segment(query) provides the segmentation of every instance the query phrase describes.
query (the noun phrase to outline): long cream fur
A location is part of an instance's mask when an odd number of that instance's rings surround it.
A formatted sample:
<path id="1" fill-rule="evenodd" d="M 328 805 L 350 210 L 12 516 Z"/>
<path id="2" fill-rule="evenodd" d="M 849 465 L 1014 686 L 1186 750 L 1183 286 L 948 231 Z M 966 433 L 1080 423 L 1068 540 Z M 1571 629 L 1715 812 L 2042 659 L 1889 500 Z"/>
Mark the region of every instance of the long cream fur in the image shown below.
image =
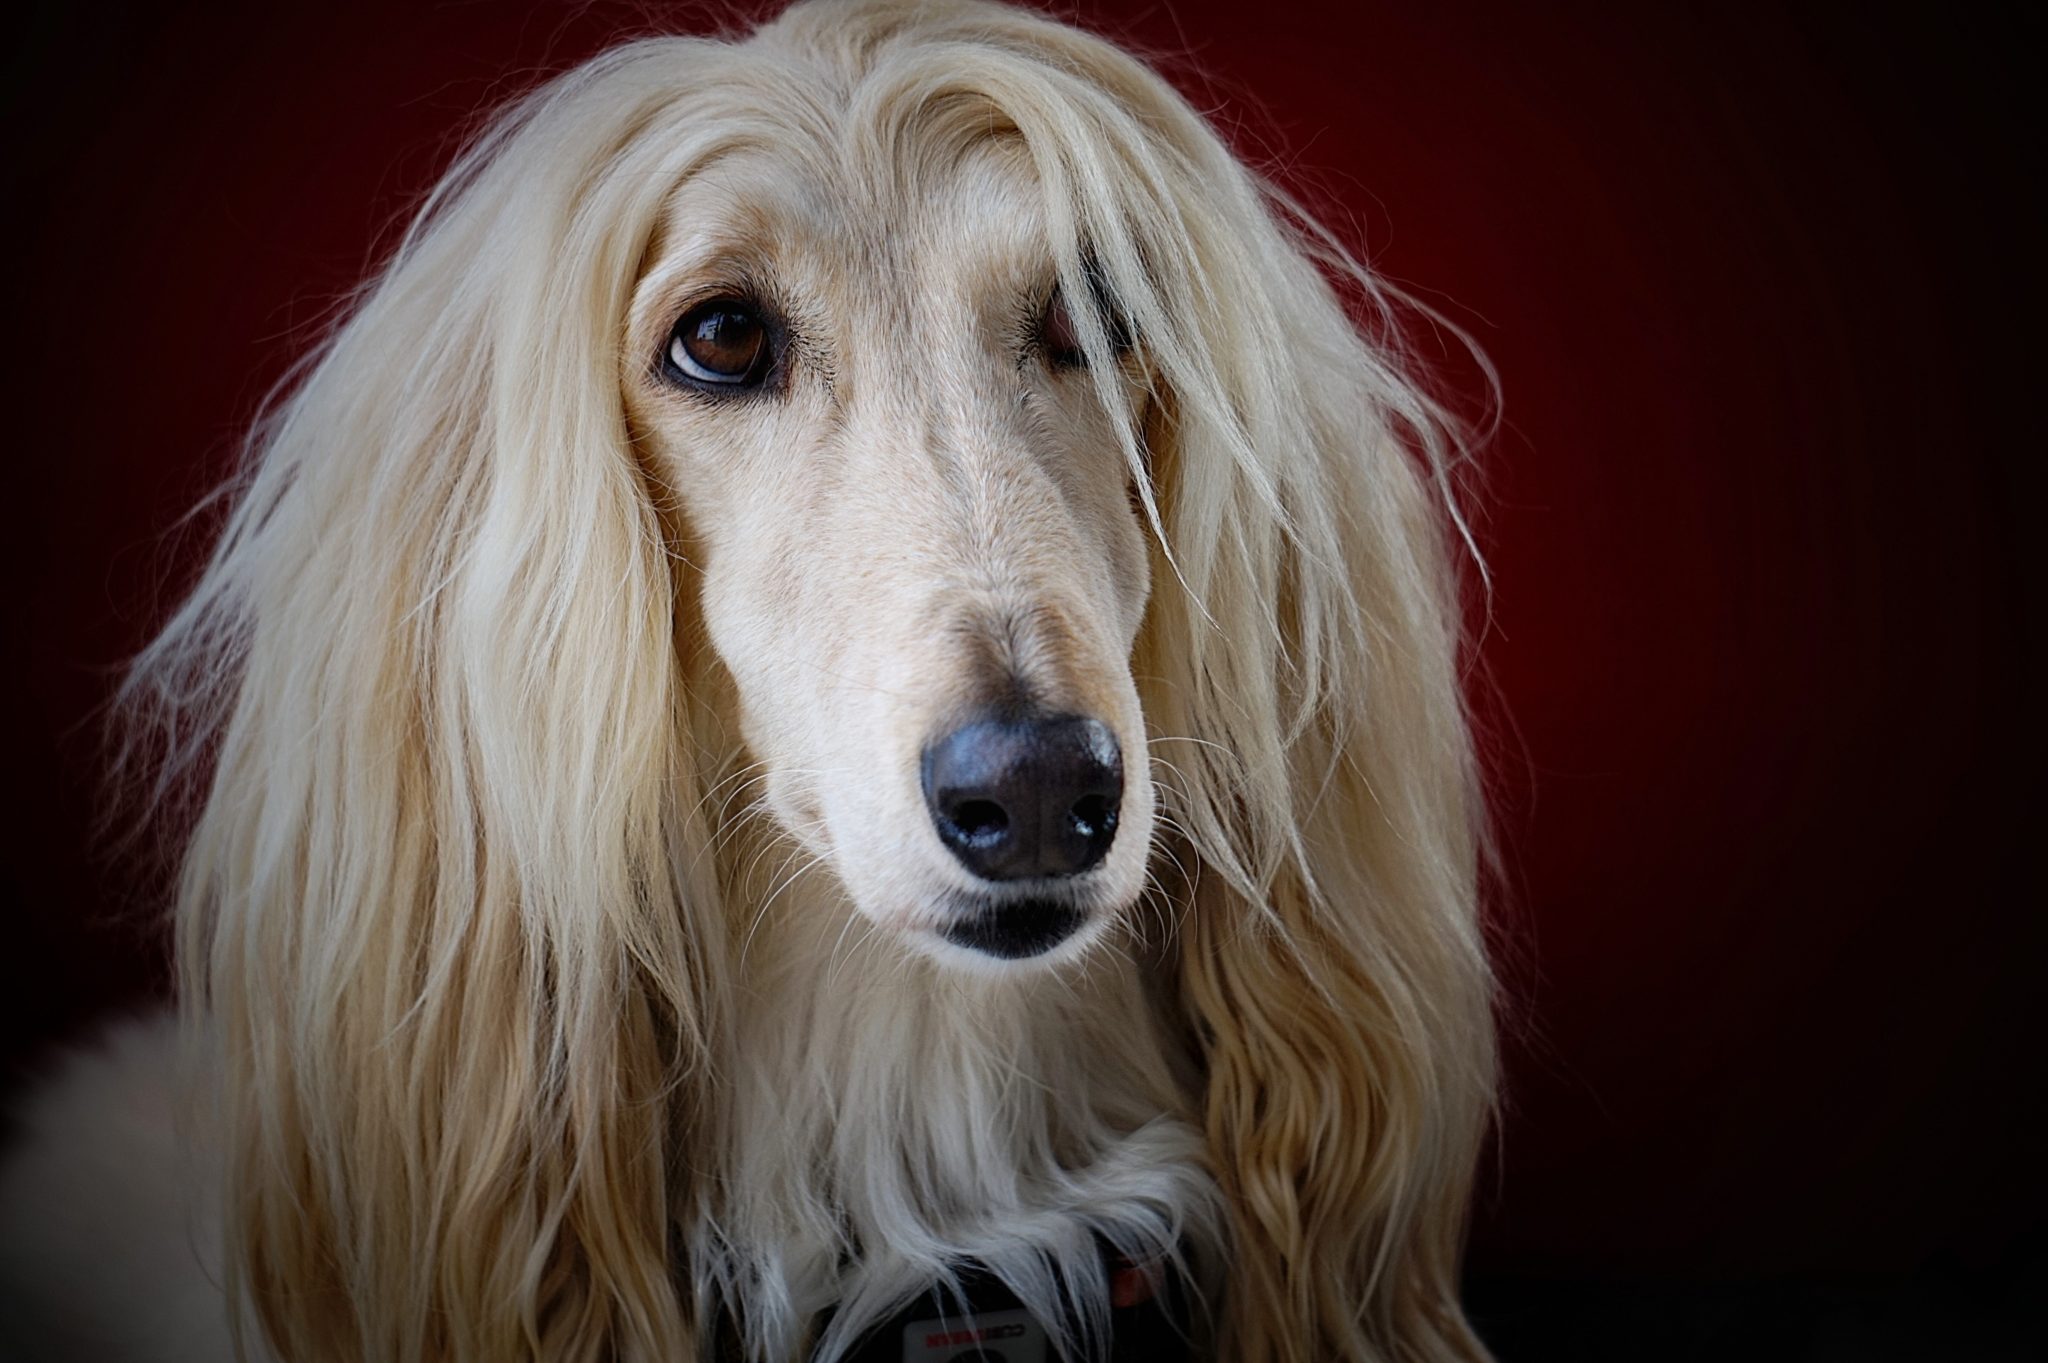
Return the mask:
<path id="1" fill-rule="evenodd" d="M 1463 1219 L 1494 1080 L 1489 981 L 1476 914 L 1479 811 L 1458 679 L 1454 430 L 1389 347 L 1389 295 L 1142 64 L 1100 39 L 1020 9 L 880 1 L 799 5 L 744 40 L 642 39 L 556 79 L 498 118 L 444 178 L 393 257 L 260 426 L 225 534 L 198 588 L 136 667 L 125 696 L 164 793 L 200 784 L 176 912 L 184 1007 L 221 1136 L 228 1290 L 248 1349 L 295 1360 L 709 1360 L 718 1335 L 762 1363 L 835 1352 L 968 1257 L 993 1265 L 1081 1353 L 1106 1308 L 1093 1235 L 1147 1262 L 1178 1258 L 1203 1286 L 1208 1348 L 1236 1363 L 1483 1359 L 1455 1297 Z M 1063 623 L 1038 648 L 1120 723 L 1137 780 L 1101 931 L 1048 966 L 981 970 L 912 947 L 872 906 L 909 892 L 915 819 L 879 819 L 875 853 L 834 822 L 874 777 L 849 757 L 887 688 L 769 666 L 783 636 L 848 634 L 845 658 L 889 657 L 893 678 L 946 674 L 956 661 L 887 611 L 820 618 L 720 568 L 749 552 L 728 530 L 701 417 L 665 406 L 643 371 L 716 202 L 743 249 L 755 193 L 874 193 L 832 288 L 885 274 L 940 184 L 959 187 L 961 222 L 1025 223 L 1075 311 L 1091 367 L 1018 438 L 1101 448 L 1097 483 L 1039 501 L 1041 528 L 994 542 Z M 937 340 L 872 424 L 777 414 L 718 441 L 900 451 L 980 399 Z M 854 543 L 871 601 L 906 601 L 947 548 Z M 862 401 L 899 377 L 843 354 L 830 381 Z M 772 562 L 835 553 L 841 523 Z M 1083 546 L 1064 559 L 1032 557 L 1047 536 Z"/>

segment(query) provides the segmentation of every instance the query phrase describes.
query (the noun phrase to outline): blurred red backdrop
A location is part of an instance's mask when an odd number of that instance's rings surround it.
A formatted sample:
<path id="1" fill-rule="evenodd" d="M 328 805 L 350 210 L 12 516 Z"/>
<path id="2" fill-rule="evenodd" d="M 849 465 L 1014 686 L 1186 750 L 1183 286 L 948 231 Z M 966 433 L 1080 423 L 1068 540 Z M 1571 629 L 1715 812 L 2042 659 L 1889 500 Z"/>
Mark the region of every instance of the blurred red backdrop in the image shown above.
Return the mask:
<path id="1" fill-rule="evenodd" d="M 1512 1357 L 1514 1331 L 1559 1312 L 1705 1318 L 1655 1285 L 1779 1283 L 1914 1283 L 1972 1312 L 2043 1262 L 2040 806 L 2024 773 L 2038 763 L 2039 641 L 2025 569 L 2042 424 L 2033 402 L 2041 233 L 2021 155 L 2022 59 L 2039 35 L 1850 6 L 1752 14 L 1660 7 L 1082 5 L 1082 22 L 1156 52 L 1251 154 L 1309 193 L 1376 264 L 1473 334 L 1500 369 L 1506 424 L 1489 450 L 1480 528 L 1496 582 L 1479 678 L 1509 876 L 1501 914 L 1512 1033 L 1505 1135 L 1475 1226 L 1475 1274 Z M 18 481 L 11 847 L 0 1007 L 15 1073 L 107 1011 L 162 989 L 144 879 L 94 843 L 94 708 L 193 560 L 172 525 L 221 474 L 255 402 L 373 260 L 480 109 L 632 31 L 714 26 L 706 7 L 377 2 L 328 7 L 42 8 L 16 36 L 7 79 L 15 356 L 6 372 Z M 1827 1310 L 1769 1306 L 1742 1320 L 1811 1324 Z M 1635 1308 L 1571 1296 L 1586 1282 L 1612 1284 Z M 1449 352 L 1446 377 L 1472 394 L 1475 375 Z M 1851 1287 L 1842 1320 L 1883 1310 Z"/>

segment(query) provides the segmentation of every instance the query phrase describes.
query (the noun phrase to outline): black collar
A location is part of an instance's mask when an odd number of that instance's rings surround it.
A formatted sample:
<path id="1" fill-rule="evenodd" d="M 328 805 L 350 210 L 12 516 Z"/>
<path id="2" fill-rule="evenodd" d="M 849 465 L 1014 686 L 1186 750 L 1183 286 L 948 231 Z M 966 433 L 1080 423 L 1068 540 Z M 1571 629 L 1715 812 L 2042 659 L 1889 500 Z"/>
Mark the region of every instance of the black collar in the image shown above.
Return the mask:
<path id="1" fill-rule="evenodd" d="M 979 1266 L 966 1266 L 960 1273 L 960 1293 L 936 1286 L 867 1334 L 842 1363 L 1060 1363 L 1042 1323 L 1033 1318 L 1012 1291 Z M 1102 1260 L 1111 1295 L 1111 1329 L 1107 1354 L 1066 1363 L 1195 1363 L 1188 1287 L 1177 1274 L 1139 1269 L 1102 1244 Z"/>

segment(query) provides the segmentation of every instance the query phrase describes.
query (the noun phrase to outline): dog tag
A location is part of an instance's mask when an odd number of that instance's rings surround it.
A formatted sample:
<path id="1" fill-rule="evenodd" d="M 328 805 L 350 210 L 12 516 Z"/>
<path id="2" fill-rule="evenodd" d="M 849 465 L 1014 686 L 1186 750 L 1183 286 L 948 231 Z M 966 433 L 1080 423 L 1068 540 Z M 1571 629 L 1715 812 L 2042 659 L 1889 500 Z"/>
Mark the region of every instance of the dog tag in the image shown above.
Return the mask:
<path id="1" fill-rule="evenodd" d="M 902 1363 L 1048 1363 L 1048 1337 L 1028 1311 L 1000 1309 L 912 1322 L 904 1328 Z"/>

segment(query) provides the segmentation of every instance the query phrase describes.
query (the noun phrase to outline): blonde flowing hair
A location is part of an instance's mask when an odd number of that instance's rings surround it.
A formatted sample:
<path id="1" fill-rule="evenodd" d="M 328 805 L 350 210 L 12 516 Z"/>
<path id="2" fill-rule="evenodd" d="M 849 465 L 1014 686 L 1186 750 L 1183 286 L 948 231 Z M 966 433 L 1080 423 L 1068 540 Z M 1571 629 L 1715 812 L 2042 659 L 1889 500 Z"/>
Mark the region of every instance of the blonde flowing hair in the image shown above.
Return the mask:
<path id="1" fill-rule="evenodd" d="M 184 1004 L 216 1080 L 226 1151 L 230 1294 L 289 1359 L 668 1360 L 702 1357 L 708 1333 L 679 1219 L 722 1097 L 718 1049 L 733 1009 L 734 885 L 712 787 L 738 764 L 736 728 L 660 491 L 633 446 L 622 411 L 624 318 L 665 199 L 725 147 L 778 136 L 778 90 L 849 92 L 887 68 L 903 124 L 977 108 L 1020 134 L 1042 186 L 1063 276 L 1096 275 L 1149 352 L 1154 400 L 1126 441 L 1159 583 L 1132 664 L 1150 730 L 1160 736 L 1161 875 L 1174 928 L 1158 999 L 1199 1059 L 1192 1097 L 1228 1217 L 1218 1356 L 1238 1361 L 1483 1359 L 1455 1295 L 1467 1201 L 1495 1081 L 1489 978 L 1477 915 L 1480 811 L 1458 672 L 1461 623 L 1451 482 L 1465 447 L 1394 344 L 1396 299 L 1287 197 L 1256 177 L 1157 74 L 1103 40 L 1027 12 L 979 3 L 800 4 L 742 42 L 654 37 L 612 49 L 506 109 L 453 165 L 388 261 L 256 428 L 224 532 L 197 588 L 135 665 L 123 697 L 166 793 L 189 778 L 205 793 L 183 859 L 176 922 Z M 1085 345 L 1106 348 L 1110 323 L 1073 288 Z"/>

